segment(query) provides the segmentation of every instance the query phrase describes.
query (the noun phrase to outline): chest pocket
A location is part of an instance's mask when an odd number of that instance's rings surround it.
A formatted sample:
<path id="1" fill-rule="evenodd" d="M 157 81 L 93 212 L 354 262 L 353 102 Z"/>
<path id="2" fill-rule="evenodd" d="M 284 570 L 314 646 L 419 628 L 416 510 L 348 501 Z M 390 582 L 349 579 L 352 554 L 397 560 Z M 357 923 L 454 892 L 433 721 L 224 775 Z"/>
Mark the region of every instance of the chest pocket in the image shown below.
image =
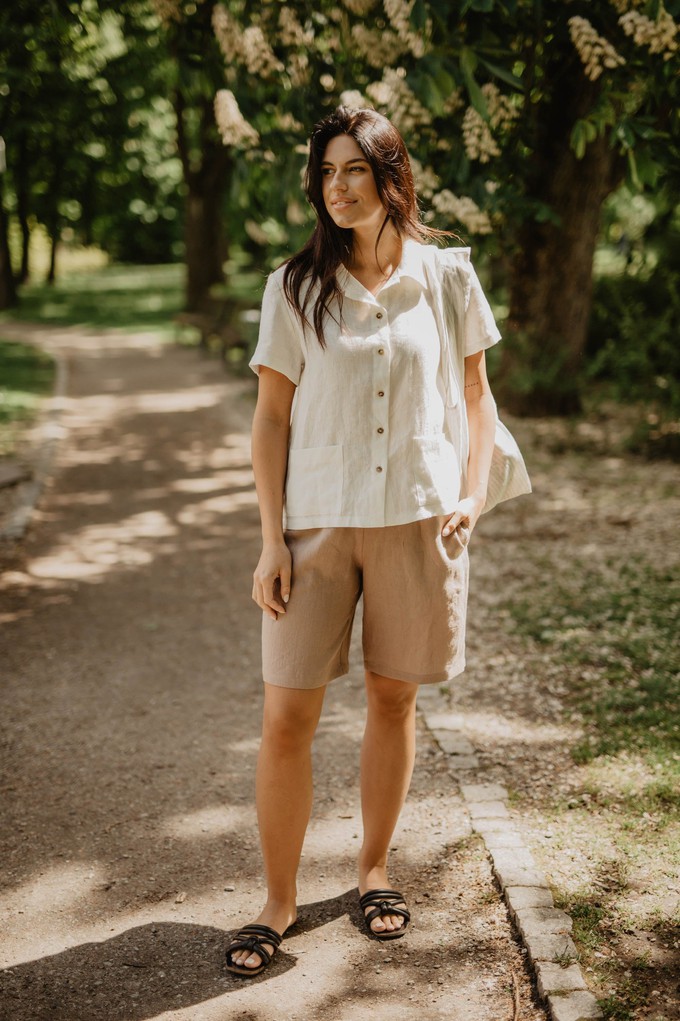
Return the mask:
<path id="1" fill-rule="evenodd" d="M 419 505 L 436 508 L 442 505 L 451 510 L 459 498 L 460 486 L 460 472 L 455 448 L 442 433 L 428 436 L 415 437 L 413 441 L 413 460 L 415 488 Z"/>
<path id="2" fill-rule="evenodd" d="M 313 517 L 324 514 L 332 515 L 340 513 L 343 487 L 343 449 L 341 445 L 314 448 L 299 448 L 289 450 L 286 484 L 286 512 L 292 517 Z"/>

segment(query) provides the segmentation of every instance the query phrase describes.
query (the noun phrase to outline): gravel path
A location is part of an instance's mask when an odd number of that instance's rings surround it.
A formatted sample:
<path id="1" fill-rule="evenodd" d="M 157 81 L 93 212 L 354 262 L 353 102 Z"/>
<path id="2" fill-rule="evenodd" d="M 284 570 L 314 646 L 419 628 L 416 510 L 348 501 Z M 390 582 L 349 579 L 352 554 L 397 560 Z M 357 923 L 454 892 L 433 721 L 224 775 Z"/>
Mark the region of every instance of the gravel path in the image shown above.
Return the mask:
<path id="1" fill-rule="evenodd" d="M 4 822 L 0 837 L 3 878 L 0 906 L 5 921 L 0 963 L 1 1021 L 134 1021 L 149 1018 L 265 1021 L 362 1020 L 537 1021 L 543 1018 L 523 952 L 494 885 L 489 862 L 444 755 L 422 722 L 415 778 L 392 851 L 393 883 L 406 892 L 415 916 L 408 938 L 385 946 L 364 938 L 355 887 L 354 854 L 359 842 L 358 756 L 363 720 L 363 686 L 355 635 L 354 670 L 331 685 L 315 746 L 315 806 L 300 873 L 300 925 L 262 978 L 245 983 L 222 970 L 227 932 L 251 919 L 264 896 L 252 798 L 261 698 L 258 613 L 250 599 L 250 577 L 259 549 L 258 517 L 249 462 L 249 427 L 254 395 L 253 381 L 228 378 L 194 351 L 158 346 L 152 336 L 72 330 L 50 333 L 45 343 L 68 361 L 69 383 L 55 472 L 22 545 L 5 548 L 0 591 Z M 554 740 L 553 721 L 538 723 L 545 741 Z M 473 627 L 472 651 L 483 641 Z"/>

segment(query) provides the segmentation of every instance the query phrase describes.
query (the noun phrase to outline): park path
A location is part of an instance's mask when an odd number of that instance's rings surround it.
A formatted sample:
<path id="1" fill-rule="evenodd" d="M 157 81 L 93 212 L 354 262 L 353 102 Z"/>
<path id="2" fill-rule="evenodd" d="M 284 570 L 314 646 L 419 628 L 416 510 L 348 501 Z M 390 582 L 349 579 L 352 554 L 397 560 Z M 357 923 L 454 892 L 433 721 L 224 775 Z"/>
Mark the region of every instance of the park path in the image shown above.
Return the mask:
<path id="1" fill-rule="evenodd" d="M 264 896 L 252 798 L 261 698 L 258 612 L 250 601 L 250 577 L 258 552 L 258 518 L 249 460 L 249 427 L 254 401 L 254 381 L 229 377 L 194 350 L 163 346 L 151 335 L 71 330 L 40 332 L 39 341 L 67 359 L 69 382 L 55 471 L 23 544 L 6 552 L 0 587 L 3 752 L 0 909 L 4 919 L 0 966 L 1 1021 L 137 1021 L 143 1019 L 293 1021 L 385 1019 L 471 1021 L 538 1021 L 546 1016 L 535 999 L 525 962 L 447 762 L 421 720 L 416 776 L 392 850 L 394 884 L 407 892 L 415 917 L 407 939 L 385 945 L 366 940 L 356 902 L 354 856 L 360 837 L 358 758 L 363 716 L 363 686 L 355 635 L 354 670 L 330 687 L 315 747 L 315 806 L 300 874 L 300 925 L 265 975 L 246 984 L 222 970 L 226 933 L 251 919 Z"/>

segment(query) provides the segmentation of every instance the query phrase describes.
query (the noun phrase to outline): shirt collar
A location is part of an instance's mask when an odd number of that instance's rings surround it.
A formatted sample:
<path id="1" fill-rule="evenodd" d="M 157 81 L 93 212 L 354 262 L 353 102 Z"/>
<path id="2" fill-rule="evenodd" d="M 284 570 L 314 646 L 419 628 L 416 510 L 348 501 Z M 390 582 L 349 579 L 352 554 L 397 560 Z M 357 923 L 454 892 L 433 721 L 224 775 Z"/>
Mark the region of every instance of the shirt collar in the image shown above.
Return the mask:
<path id="1" fill-rule="evenodd" d="M 409 277 L 425 288 L 426 280 L 423 258 L 424 246 L 413 239 L 407 238 L 403 240 L 401 261 L 385 284 L 379 291 L 377 296 L 372 295 L 342 264 L 335 275 L 340 289 L 347 298 L 379 304 L 379 297 L 384 290 L 396 284 L 404 277 Z"/>

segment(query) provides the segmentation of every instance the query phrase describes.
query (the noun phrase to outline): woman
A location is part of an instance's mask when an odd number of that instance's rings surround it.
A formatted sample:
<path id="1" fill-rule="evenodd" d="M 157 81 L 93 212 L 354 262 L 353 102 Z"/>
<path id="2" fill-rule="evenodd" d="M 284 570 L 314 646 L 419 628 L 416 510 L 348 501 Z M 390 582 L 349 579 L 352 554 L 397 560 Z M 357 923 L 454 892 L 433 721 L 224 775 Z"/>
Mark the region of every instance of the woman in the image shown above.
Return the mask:
<path id="1" fill-rule="evenodd" d="M 388 847 L 409 787 L 414 762 L 416 697 L 420 683 L 441 683 L 463 670 L 468 571 L 467 541 L 485 505 L 496 427 L 495 405 L 486 376 L 484 351 L 500 337 L 465 249 L 441 251 L 425 243 L 444 234 L 421 224 L 407 150 L 396 128 L 376 111 L 339 108 L 313 130 L 305 186 L 318 218 L 315 230 L 304 248 L 270 276 L 264 296 L 259 341 L 250 366 L 260 375 L 252 438 L 252 453 L 264 545 L 254 575 L 253 598 L 263 612 L 264 720 L 256 783 L 258 818 L 269 899 L 254 924 L 241 929 L 227 948 L 227 968 L 238 975 L 255 976 L 267 966 L 296 916 L 296 875 L 312 802 L 311 747 L 328 682 L 346 673 L 351 626 L 358 597 L 364 595 L 363 642 L 368 715 L 361 753 L 362 844 L 358 861 L 358 886 L 369 935 L 381 940 L 403 937 L 410 917 L 403 894 L 391 888 L 387 870 Z M 453 288 L 466 415 L 455 391 L 455 352 L 444 351 L 443 298 L 437 286 L 442 260 L 450 262 L 449 289 Z"/>

